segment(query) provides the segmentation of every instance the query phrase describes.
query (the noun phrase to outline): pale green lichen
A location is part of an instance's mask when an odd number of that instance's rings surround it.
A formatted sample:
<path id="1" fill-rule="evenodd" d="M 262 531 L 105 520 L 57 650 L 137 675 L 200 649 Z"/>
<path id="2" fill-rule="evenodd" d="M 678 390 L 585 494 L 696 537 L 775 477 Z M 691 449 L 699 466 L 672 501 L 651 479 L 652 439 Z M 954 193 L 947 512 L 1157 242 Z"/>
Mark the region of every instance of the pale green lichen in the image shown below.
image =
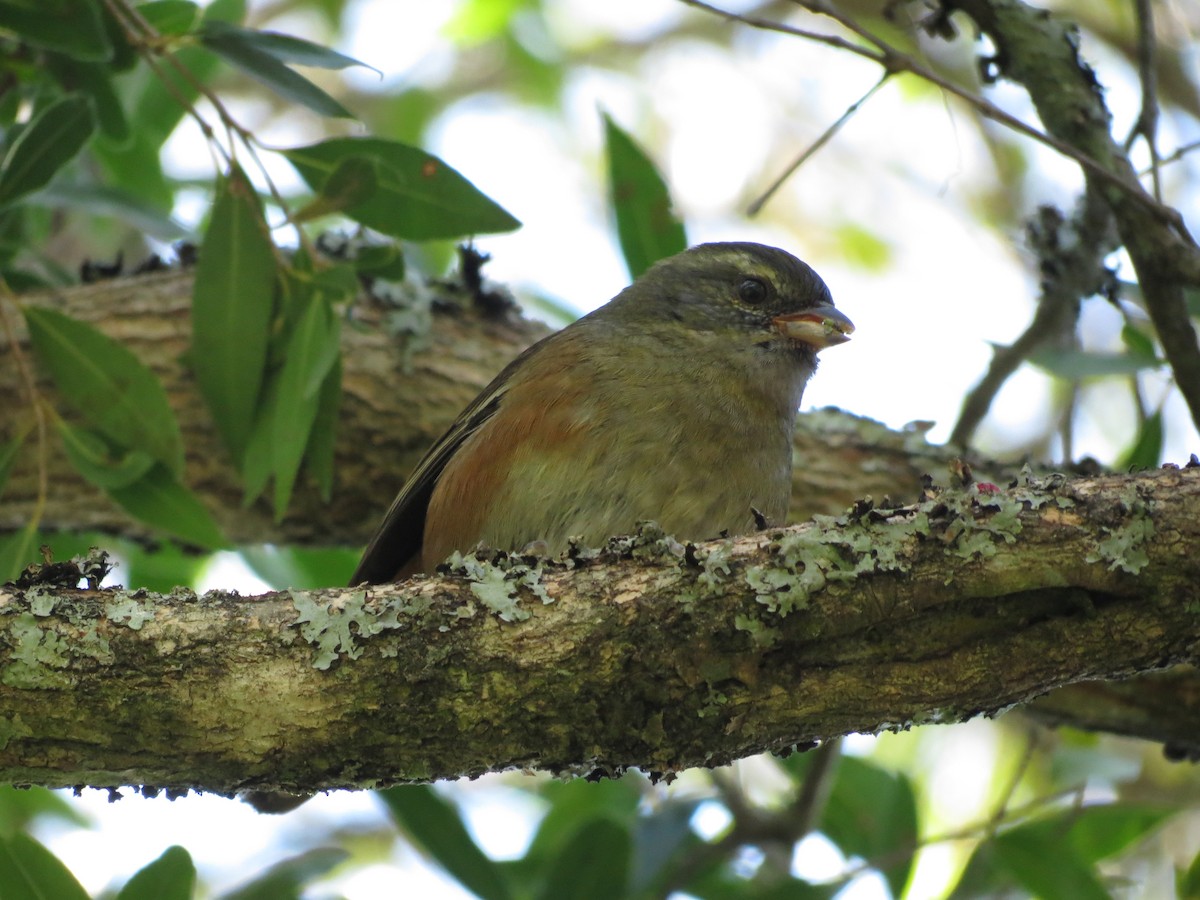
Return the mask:
<path id="1" fill-rule="evenodd" d="M 8 686 L 23 688 L 64 688 L 70 686 L 70 678 L 64 673 L 53 670 L 66 668 L 69 664 L 69 643 L 52 630 L 42 629 L 37 623 L 33 614 L 25 612 L 18 615 L 10 626 L 9 633 L 12 644 L 9 664 L 5 667 L 1 680 Z"/>
<path id="2" fill-rule="evenodd" d="M 146 622 L 153 620 L 155 613 L 154 607 L 150 604 L 142 604 L 130 597 L 123 601 L 111 603 L 105 606 L 105 614 L 112 620 L 118 622 L 126 622 L 129 628 L 135 631 L 139 631 Z"/>
<path id="3" fill-rule="evenodd" d="M 734 630 L 747 633 L 753 644 L 760 649 L 767 649 L 779 640 L 778 629 L 770 626 L 758 618 L 739 613 L 734 616 Z"/>
<path id="4" fill-rule="evenodd" d="M 1118 499 L 1129 512 L 1130 520 L 1115 528 L 1102 527 L 1105 537 L 1096 541 L 1095 549 L 1085 557 L 1085 561 L 1091 563 L 1103 561 L 1108 563 L 1109 571 L 1120 570 L 1136 575 L 1149 564 L 1149 557 L 1144 547 L 1155 534 L 1155 528 L 1146 503 L 1139 497 L 1135 487 L 1129 486 Z"/>
<path id="5" fill-rule="evenodd" d="M 26 599 L 29 604 L 30 612 L 36 617 L 47 617 L 53 614 L 58 598 L 49 592 L 35 587 L 26 593 Z"/>
<path id="6" fill-rule="evenodd" d="M 24 738 L 34 735 L 33 729 L 26 725 L 18 713 L 11 718 L 0 716 L 0 751 L 5 750 L 11 740 Z"/>
<path id="7" fill-rule="evenodd" d="M 484 607 L 507 623 L 527 620 L 533 613 L 520 607 L 520 597 L 523 590 L 529 591 L 544 605 L 554 602 L 541 581 L 542 568 L 540 564 L 528 565 L 522 558 L 503 553 L 494 560 L 481 560 L 475 555 L 463 556 L 456 551 L 448 561 L 450 573 L 467 578 L 472 593 Z"/>
<path id="8" fill-rule="evenodd" d="M 340 595 L 336 600 L 314 599 L 317 595 L 302 591 L 289 592 L 298 615 L 294 624 L 299 626 L 301 637 L 313 646 L 315 652 L 313 667 L 322 670 L 328 669 L 341 653 L 352 659 L 360 659 L 364 648 L 359 645 L 355 635 L 364 638 L 389 628 L 400 627 L 399 617 L 403 610 L 385 609 L 377 614 L 365 608 L 366 591 L 357 590 Z"/>

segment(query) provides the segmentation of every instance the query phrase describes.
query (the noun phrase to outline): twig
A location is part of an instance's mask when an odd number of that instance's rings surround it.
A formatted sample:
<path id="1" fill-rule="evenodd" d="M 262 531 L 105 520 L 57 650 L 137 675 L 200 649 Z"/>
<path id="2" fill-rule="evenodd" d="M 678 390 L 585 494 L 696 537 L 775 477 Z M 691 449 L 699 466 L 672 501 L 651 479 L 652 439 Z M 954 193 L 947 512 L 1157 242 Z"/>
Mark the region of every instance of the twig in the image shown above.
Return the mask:
<path id="1" fill-rule="evenodd" d="M 1116 173 L 1070 144 L 1036 128 L 1013 116 L 984 98 L 950 81 L 917 60 L 899 50 L 861 26 L 851 18 L 820 2 L 809 0 L 791 0 L 794 4 L 809 11 L 831 18 L 856 35 L 874 45 L 874 49 L 834 36 L 805 30 L 777 22 L 727 11 L 700 0 L 680 0 L 686 4 L 752 27 L 800 37 L 850 52 L 881 65 L 889 73 L 908 72 L 937 86 L 974 106 L 982 115 L 1048 146 L 1077 163 L 1097 178 L 1123 191 L 1190 241 L 1190 237 L 1178 212 L 1164 205 L 1142 189 L 1141 185 Z"/>
<path id="2" fill-rule="evenodd" d="M 1098 190 L 1089 182 L 1067 229 L 1058 210 L 1044 206 L 1029 226 L 1029 242 L 1037 254 L 1041 271 L 1041 293 L 1033 320 L 1023 333 L 1009 346 L 996 349 L 988 369 L 983 378 L 967 395 L 949 441 L 951 445 L 966 448 L 970 443 L 973 435 L 1003 384 L 1032 353 L 1047 342 L 1063 336 L 1073 327 L 1081 300 L 1103 289 L 1103 259 L 1113 248 L 1111 215 Z M 1070 243 L 1064 243 L 1063 235 L 1071 234 Z"/>
<path id="3" fill-rule="evenodd" d="M 1145 139 L 1150 159 L 1149 171 L 1151 176 L 1153 192 L 1156 199 L 1161 201 L 1160 163 L 1156 141 L 1159 112 L 1157 100 L 1156 41 L 1151 0 L 1135 0 L 1136 13 L 1138 25 L 1138 65 L 1141 90 L 1141 108 L 1138 118 L 1125 142 L 1124 148 L 1127 153 L 1139 135 Z"/>
<path id="4" fill-rule="evenodd" d="M 841 116 L 820 135 L 816 141 L 800 154 L 747 209 L 747 216 L 755 216 L 770 198 L 775 194 L 785 181 L 830 140 L 857 111 L 868 100 L 884 85 L 892 73 L 886 70 L 879 80 L 865 93 L 845 110 Z"/>

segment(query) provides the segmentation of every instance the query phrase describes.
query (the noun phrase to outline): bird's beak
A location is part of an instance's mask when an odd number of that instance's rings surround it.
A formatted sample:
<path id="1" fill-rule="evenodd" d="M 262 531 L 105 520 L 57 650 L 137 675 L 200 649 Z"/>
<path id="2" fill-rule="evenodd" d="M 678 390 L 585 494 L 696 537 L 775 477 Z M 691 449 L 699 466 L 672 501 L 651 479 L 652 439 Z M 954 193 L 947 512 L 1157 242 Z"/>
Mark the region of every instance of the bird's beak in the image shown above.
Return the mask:
<path id="1" fill-rule="evenodd" d="M 848 341 L 855 327 L 845 315 L 831 305 L 824 304 L 805 310 L 775 317 L 772 321 L 773 327 L 780 333 L 789 338 L 810 345 L 817 351 Z"/>

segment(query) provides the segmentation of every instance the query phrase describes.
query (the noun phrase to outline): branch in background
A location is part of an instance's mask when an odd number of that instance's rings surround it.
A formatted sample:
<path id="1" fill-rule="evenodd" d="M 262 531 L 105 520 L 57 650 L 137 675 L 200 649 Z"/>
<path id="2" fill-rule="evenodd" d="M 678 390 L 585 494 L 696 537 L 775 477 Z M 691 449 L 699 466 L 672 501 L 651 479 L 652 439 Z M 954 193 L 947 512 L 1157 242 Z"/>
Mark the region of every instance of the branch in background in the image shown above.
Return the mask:
<path id="1" fill-rule="evenodd" d="M 1064 227 L 1061 214 L 1053 207 L 1043 207 L 1028 226 L 1029 243 L 1038 256 L 1041 293 L 1034 318 L 1024 333 L 1009 346 L 996 349 L 985 377 L 968 394 L 949 440 L 950 445 L 963 448 L 969 446 L 975 431 L 986 415 L 994 398 L 1008 378 L 1039 348 L 1072 337 L 1082 299 L 1103 292 L 1111 277 L 1103 261 L 1117 246 L 1111 212 L 1097 191 L 1089 187 L 1081 198 L 1068 227 Z"/>
<path id="2" fill-rule="evenodd" d="M 1025 87 L 1049 133 L 1103 166 L 1109 174 L 1094 185 L 1112 209 L 1120 237 L 1132 261 L 1154 326 L 1195 423 L 1200 424 L 1200 347 L 1186 307 L 1184 287 L 1200 285 L 1200 252 L 1176 212 L 1171 220 L 1150 211 L 1151 196 L 1141 187 L 1132 163 L 1111 136 L 1111 120 L 1093 71 L 1079 56 L 1071 27 L 1018 0 L 946 0 L 944 9 L 965 11 L 993 41 L 998 53 L 994 65 L 1005 76 Z M 1089 164 L 1084 171 L 1090 181 L 1098 172 Z"/>

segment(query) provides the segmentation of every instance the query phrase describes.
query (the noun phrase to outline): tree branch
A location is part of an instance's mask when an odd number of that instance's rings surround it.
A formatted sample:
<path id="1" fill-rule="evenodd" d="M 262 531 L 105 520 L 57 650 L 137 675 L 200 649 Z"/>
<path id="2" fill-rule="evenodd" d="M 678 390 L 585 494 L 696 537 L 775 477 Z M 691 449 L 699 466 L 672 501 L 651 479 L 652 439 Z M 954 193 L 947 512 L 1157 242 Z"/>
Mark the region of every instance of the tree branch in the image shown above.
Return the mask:
<path id="1" fill-rule="evenodd" d="M 863 504 L 842 519 L 684 547 L 648 529 L 597 554 L 579 552 L 555 564 L 499 556 L 492 562 L 469 559 L 446 575 L 393 586 L 242 597 L 236 595 L 72 590 L 38 585 L 0 591 L 0 781 L 232 791 L 250 788 L 309 790 L 458 776 L 511 767 L 612 774 L 632 765 L 661 774 L 832 737 L 996 713 L 1072 681 L 1122 677 L 1196 659 L 1200 631 L 1200 472 L 1168 469 L 1139 475 L 1022 484 L 998 493 L 930 492 L 917 506 L 882 511 Z M 1194 746 L 1195 729 L 1178 737 Z"/>

